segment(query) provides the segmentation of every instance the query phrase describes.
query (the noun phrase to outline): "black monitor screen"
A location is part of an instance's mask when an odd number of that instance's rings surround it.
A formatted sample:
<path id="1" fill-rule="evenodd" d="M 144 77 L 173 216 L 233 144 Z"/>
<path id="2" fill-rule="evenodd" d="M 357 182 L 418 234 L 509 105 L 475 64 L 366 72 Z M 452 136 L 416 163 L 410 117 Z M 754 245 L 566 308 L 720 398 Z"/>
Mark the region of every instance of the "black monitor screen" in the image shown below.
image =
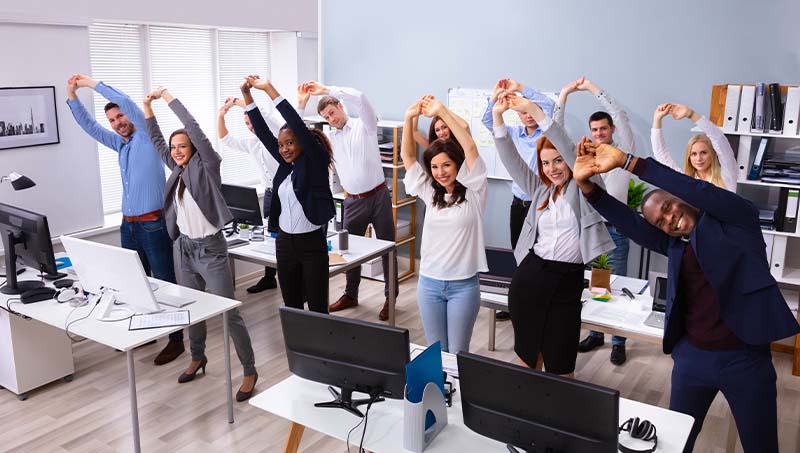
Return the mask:
<path id="1" fill-rule="evenodd" d="M 263 223 L 261 210 L 256 189 L 251 187 L 222 184 L 221 191 L 226 203 L 234 218 L 234 222 L 261 226 Z"/>
<path id="2" fill-rule="evenodd" d="M 457 357 L 464 424 L 475 432 L 526 451 L 547 452 L 616 453 L 618 442 L 619 391 L 576 380 L 534 370 L 469 353 L 459 352 Z"/>
<path id="3" fill-rule="evenodd" d="M 35 282 L 31 281 L 27 286 L 21 284 L 27 282 L 17 282 L 15 270 L 16 266 L 15 258 L 20 258 L 25 265 L 49 275 L 57 274 L 56 266 L 49 228 L 46 216 L 20 208 L 0 203 L 0 230 L 6 261 L 7 284 L 3 292 L 9 294 L 15 294 L 31 288 L 35 284 L 41 285 L 41 281 Z"/>
<path id="4" fill-rule="evenodd" d="M 663 277 L 657 277 L 655 284 L 652 311 L 666 312 L 667 285 L 667 278 Z"/>
<path id="5" fill-rule="evenodd" d="M 517 267 L 516 261 L 514 257 L 513 250 L 489 247 L 486 247 L 486 255 L 489 271 L 481 274 L 490 276 L 504 278 L 509 280 L 512 278 Z"/>
<path id="6" fill-rule="evenodd" d="M 280 314 L 289 368 L 295 374 L 303 378 L 342 388 L 342 398 L 348 401 L 353 391 L 399 399 L 403 398 L 405 383 L 405 367 L 409 360 L 409 332 L 405 329 L 281 306 Z"/>

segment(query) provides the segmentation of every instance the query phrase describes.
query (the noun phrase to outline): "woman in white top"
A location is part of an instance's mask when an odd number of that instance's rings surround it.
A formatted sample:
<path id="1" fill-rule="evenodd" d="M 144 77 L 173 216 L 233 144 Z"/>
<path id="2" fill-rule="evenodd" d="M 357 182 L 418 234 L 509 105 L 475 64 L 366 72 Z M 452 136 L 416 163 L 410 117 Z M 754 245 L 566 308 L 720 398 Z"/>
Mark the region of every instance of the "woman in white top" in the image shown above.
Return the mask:
<path id="1" fill-rule="evenodd" d="M 654 112 L 653 127 L 651 131 L 651 141 L 655 158 L 661 163 L 675 170 L 696 178 L 704 180 L 724 189 L 735 192 L 737 176 L 737 163 L 733 150 L 721 129 L 705 117 L 701 116 L 685 105 L 665 103 L 659 106 Z M 669 114 L 676 120 L 688 118 L 695 122 L 704 133 L 693 136 L 687 144 L 683 166 L 682 170 L 672 158 L 665 142 L 662 131 L 662 119 Z"/>
<path id="2" fill-rule="evenodd" d="M 407 110 L 401 147 L 403 162 L 407 172 L 404 181 L 408 193 L 419 197 L 428 207 L 424 220 L 418 288 L 418 303 L 427 340 L 431 344 L 440 341 L 442 351 L 453 352 L 468 351 L 471 335 L 480 305 L 480 297 L 478 273 L 487 271 L 482 224 L 482 215 L 485 206 L 488 188 L 486 167 L 478 152 L 475 142 L 453 113 L 432 96 L 425 96 Z M 441 117 L 458 141 L 435 139 L 424 152 L 422 166 L 417 160 L 412 123 L 421 113 L 429 117 Z"/>

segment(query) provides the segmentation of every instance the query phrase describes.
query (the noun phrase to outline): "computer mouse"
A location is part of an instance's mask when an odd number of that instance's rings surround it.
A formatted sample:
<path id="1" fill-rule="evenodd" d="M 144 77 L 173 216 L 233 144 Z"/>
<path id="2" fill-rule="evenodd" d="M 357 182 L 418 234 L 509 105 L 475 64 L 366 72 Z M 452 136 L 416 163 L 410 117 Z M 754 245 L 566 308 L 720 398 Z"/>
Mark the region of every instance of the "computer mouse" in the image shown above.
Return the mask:
<path id="1" fill-rule="evenodd" d="M 20 296 L 20 301 L 24 304 L 32 303 L 46 300 L 53 299 L 56 292 L 55 289 L 48 287 L 41 287 L 23 292 Z"/>
<path id="2" fill-rule="evenodd" d="M 72 286 L 74 282 L 74 280 L 67 278 L 63 278 L 59 280 L 58 280 L 53 283 L 54 287 L 59 289 Z"/>

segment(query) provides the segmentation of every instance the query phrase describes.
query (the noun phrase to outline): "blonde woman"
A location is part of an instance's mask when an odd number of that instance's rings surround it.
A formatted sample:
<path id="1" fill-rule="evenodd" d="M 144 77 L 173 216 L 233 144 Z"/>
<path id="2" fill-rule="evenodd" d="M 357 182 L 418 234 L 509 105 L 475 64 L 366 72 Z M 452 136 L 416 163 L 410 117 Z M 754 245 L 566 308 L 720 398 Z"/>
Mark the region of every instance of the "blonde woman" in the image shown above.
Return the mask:
<path id="1" fill-rule="evenodd" d="M 721 129 L 704 117 L 685 105 L 665 103 L 659 106 L 654 113 L 653 128 L 651 132 L 651 141 L 655 158 L 661 163 L 675 170 L 696 178 L 704 180 L 724 189 L 735 192 L 737 176 L 737 162 L 730 144 Z M 662 120 L 668 114 L 677 120 L 688 118 L 694 122 L 705 133 L 692 136 L 687 145 L 682 170 L 672 158 L 665 142 L 662 131 Z"/>

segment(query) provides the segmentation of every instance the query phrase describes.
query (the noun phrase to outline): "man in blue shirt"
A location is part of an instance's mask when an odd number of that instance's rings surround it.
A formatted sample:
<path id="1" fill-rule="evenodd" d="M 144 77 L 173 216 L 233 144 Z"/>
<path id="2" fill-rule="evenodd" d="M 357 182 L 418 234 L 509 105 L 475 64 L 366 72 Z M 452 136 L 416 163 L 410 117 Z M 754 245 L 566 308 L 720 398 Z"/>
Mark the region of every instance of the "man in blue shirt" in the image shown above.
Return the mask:
<path id="1" fill-rule="evenodd" d="M 84 75 L 76 74 L 68 80 L 67 87 L 68 98 L 67 103 L 75 119 L 84 131 L 103 145 L 117 152 L 122 182 L 122 207 L 123 219 L 120 228 L 121 247 L 137 251 L 146 272 L 159 279 L 174 283 L 175 277 L 172 253 L 172 242 L 168 235 L 162 211 L 166 179 L 164 166 L 146 131 L 143 111 L 126 94 Z M 77 97 L 76 90 L 82 87 L 90 87 L 110 101 L 105 107 L 105 113 L 113 132 L 100 125 Z M 154 360 L 157 365 L 168 363 L 184 352 L 183 331 L 178 331 L 170 334 L 168 344 Z"/>
<path id="2" fill-rule="evenodd" d="M 522 158 L 526 161 L 533 172 L 538 175 L 536 145 L 542 134 L 535 119 L 527 113 L 518 113 L 522 124 L 515 126 L 506 125 L 509 134 Z M 492 109 L 496 102 L 498 94 L 503 91 L 520 92 L 522 96 L 539 105 L 546 114 L 551 117 L 556 103 L 545 95 L 531 88 L 510 79 L 502 79 L 497 82 L 481 121 L 491 133 L 493 129 Z M 510 232 L 512 249 L 515 249 L 525 219 L 532 201 L 531 197 L 512 181 L 512 192 L 513 196 L 510 211 Z M 507 312 L 498 312 L 495 318 L 499 320 L 506 320 L 510 318 Z"/>

